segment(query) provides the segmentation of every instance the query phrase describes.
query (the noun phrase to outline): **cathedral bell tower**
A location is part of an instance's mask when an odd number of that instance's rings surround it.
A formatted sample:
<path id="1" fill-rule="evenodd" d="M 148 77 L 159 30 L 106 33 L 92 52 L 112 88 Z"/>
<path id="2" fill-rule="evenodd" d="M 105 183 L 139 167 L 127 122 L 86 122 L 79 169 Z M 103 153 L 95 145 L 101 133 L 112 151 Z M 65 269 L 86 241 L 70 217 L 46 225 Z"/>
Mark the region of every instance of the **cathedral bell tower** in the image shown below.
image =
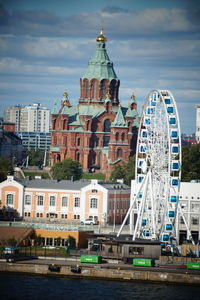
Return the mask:
<path id="1" fill-rule="evenodd" d="M 106 99 L 106 95 L 109 94 L 112 105 L 118 105 L 119 101 L 118 97 L 120 81 L 117 77 L 113 67 L 113 63 L 110 60 L 106 51 L 105 45 L 107 40 L 102 29 L 99 35 L 96 40 L 97 44 L 96 48 L 96 52 L 93 58 L 88 62 L 88 66 L 86 71 L 84 75 L 80 80 L 80 96 L 79 103 L 81 104 L 85 103 L 86 104 L 104 104 Z"/>

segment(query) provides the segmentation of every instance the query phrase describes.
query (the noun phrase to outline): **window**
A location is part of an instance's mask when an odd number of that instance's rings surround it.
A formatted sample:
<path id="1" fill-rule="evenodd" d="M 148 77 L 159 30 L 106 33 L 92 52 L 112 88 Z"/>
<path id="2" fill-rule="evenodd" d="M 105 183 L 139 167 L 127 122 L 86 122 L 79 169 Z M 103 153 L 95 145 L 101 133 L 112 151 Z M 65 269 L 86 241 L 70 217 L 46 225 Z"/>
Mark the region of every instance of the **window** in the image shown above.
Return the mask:
<path id="1" fill-rule="evenodd" d="M 61 217 L 63 220 L 64 218 L 67 219 L 67 214 L 62 214 Z"/>
<path id="2" fill-rule="evenodd" d="M 31 195 L 25 195 L 25 205 L 31 205 Z"/>
<path id="3" fill-rule="evenodd" d="M 111 126 L 111 123 L 109 119 L 106 119 L 104 122 L 104 132 L 110 132 L 111 131 L 111 127 L 110 129 Z"/>
<path id="4" fill-rule="evenodd" d="M 91 198 L 90 201 L 90 208 L 97 208 L 98 206 L 98 199 L 96 198 Z"/>
<path id="5" fill-rule="evenodd" d="M 194 225 L 198 225 L 199 223 L 199 218 L 197 217 L 192 217 L 192 224 Z"/>
<path id="6" fill-rule="evenodd" d="M 62 196 L 62 207 L 66 207 L 68 204 L 68 198 L 64 196 L 63 198 Z"/>
<path id="7" fill-rule="evenodd" d="M 200 209 L 200 204 L 198 203 L 191 203 L 191 210 L 192 212 L 197 211 L 197 213 Z"/>
<path id="8" fill-rule="evenodd" d="M 102 80 L 100 86 L 100 98 L 102 99 L 106 99 L 106 81 L 104 80 Z"/>
<path id="9" fill-rule="evenodd" d="M 37 198 L 37 205 L 39 206 L 43 206 L 43 196 L 42 195 L 38 195 Z"/>
<path id="10" fill-rule="evenodd" d="M 119 133 L 117 132 L 115 136 L 116 137 L 116 141 L 120 140 L 119 139 Z"/>
<path id="11" fill-rule="evenodd" d="M 74 219 L 80 219 L 80 215 L 74 215 Z"/>
<path id="12" fill-rule="evenodd" d="M 119 148 L 117 150 L 117 158 L 123 157 L 122 156 L 122 150 L 123 149 Z"/>
<path id="13" fill-rule="evenodd" d="M 184 221 L 182 217 L 180 217 L 180 224 L 184 224 Z"/>
<path id="14" fill-rule="evenodd" d="M 50 206 L 55 206 L 55 196 L 50 196 Z"/>
<path id="15" fill-rule="evenodd" d="M 97 193 L 97 191 L 98 190 L 94 189 L 93 188 L 92 193 Z"/>
<path id="16" fill-rule="evenodd" d="M 85 94 L 85 98 L 88 99 L 89 95 L 89 84 L 88 80 L 85 80 L 84 84 Z"/>
<path id="17" fill-rule="evenodd" d="M 80 138 L 78 138 L 77 141 L 77 146 L 80 146 Z"/>
<path id="18" fill-rule="evenodd" d="M 74 202 L 74 207 L 80 207 L 80 198 L 79 197 L 75 197 Z"/>
<path id="19" fill-rule="evenodd" d="M 7 194 L 6 199 L 6 204 L 9 205 L 13 205 L 14 201 L 14 195 L 12 194 Z"/>
<path id="20" fill-rule="evenodd" d="M 39 213 L 38 214 L 37 212 L 36 217 L 39 217 Z"/>
<path id="21" fill-rule="evenodd" d="M 143 255 L 144 253 L 144 247 L 129 247 L 129 255 Z"/>
<path id="22" fill-rule="evenodd" d="M 125 139 L 125 133 L 122 133 L 121 138 L 122 141 L 126 140 Z"/>

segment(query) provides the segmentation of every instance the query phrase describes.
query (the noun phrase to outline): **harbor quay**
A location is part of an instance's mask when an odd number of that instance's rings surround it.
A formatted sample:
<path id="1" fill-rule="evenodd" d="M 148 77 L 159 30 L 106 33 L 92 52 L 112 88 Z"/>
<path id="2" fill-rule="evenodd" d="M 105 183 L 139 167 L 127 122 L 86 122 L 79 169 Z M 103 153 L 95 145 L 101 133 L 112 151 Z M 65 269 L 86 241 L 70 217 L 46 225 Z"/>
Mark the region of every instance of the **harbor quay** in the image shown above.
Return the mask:
<path id="1" fill-rule="evenodd" d="M 136 267 L 132 265 L 127 265 L 121 262 L 112 260 L 103 261 L 101 264 L 81 263 L 79 258 L 67 258 L 65 259 L 57 257 L 56 259 L 50 258 L 48 259 L 44 258 L 20 261 L 12 261 L 8 262 L 5 260 L 0 260 L 0 272 L 5 272 L 40 275 L 51 276 L 63 276 L 84 278 L 97 279 L 120 280 L 131 281 L 157 282 L 173 284 L 200 285 L 200 270 L 189 270 L 180 266 L 172 265 L 158 266 L 159 261 L 157 261 L 156 266 L 148 268 L 146 267 Z"/>

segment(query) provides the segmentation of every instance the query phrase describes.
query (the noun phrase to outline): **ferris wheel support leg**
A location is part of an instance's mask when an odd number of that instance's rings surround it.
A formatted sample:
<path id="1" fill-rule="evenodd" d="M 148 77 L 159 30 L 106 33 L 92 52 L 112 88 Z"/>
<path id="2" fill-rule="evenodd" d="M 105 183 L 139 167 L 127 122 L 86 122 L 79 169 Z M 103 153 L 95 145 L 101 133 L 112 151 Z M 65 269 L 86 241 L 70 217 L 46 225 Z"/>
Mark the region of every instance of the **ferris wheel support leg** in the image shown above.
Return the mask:
<path id="1" fill-rule="evenodd" d="M 117 237 L 119 237 L 119 235 L 120 235 L 123 228 L 131 212 L 133 208 L 133 206 L 136 200 L 136 196 L 135 196 L 132 204 L 129 208 L 129 209 L 126 215 L 120 228 L 118 232 Z"/>
<path id="2" fill-rule="evenodd" d="M 179 246 L 179 218 L 177 217 L 175 221 L 175 231 L 177 243 Z"/>
<path id="3" fill-rule="evenodd" d="M 192 236 L 191 232 L 189 228 L 186 220 L 181 208 L 180 203 L 178 203 L 178 210 L 180 213 L 182 217 L 187 230 L 187 235 L 192 242 L 193 245 L 195 245 L 195 243 Z"/>
<path id="4" fill-rule="evenodd" d="M 146 181 L 145 179 L 140 186 L 139 189 L 136 194 L 133 200 L 133 203 L 131 204 L 127 213 L 119 230 L 117 236 L 118 238 L 120 234 L 130 214 L 132 210 L 137 198 L 139 193 L 140 193 L 142 188 Z M 132 224 L 130 224 L 130 234 L 133 234 L 132 229 Z"/>
<path id="5" fill-rule="evenodd" d="M 155 218 L 154 203 L 153 195 L 152 180 L 151 174 L 150 172 L 149 178 L 150 184 L 151 202 L 152 209 L 151 209 L 152 225 L 152 237 L 155 238 L 156 238 L 156 231 L 155 222 Z"/>
<path id="6" fill-rule="evenodd" d="M 141 227 L 141 212 L 142 212 L 144 208 L 144 204 L 146 196 L 146 191 L 147 185 L 149 180 L 150 172 L 148 172 L 146 178 L 145 177 L 144 187 L 145 193 L 142 198 L 142 201 L 141 201 L 137 217 L 137 219 L 133 235 L 133 239 L 131 240 L 135 240 L 137 232 L 139 232 L 139 231 Z M 140 224 L 139 226 L 139 222 L 140 220 Z M 140 187 L 140 189 L 139 192 L 141 189 Z"/>

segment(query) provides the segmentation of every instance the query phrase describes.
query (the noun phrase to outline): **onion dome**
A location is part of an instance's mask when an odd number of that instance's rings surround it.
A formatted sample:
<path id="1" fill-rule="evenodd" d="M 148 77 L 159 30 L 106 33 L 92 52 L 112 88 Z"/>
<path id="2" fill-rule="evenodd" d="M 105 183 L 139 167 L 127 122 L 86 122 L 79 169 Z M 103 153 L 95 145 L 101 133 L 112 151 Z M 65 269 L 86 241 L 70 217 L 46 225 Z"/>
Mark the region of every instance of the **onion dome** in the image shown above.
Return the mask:
<path id="1" fill-rule="evenodd" d="M 107 42 L 107 40 L 103 33 L 103 29 L 101 29 L 100 34 L 97 38 L 96 41 L 99 42 L 103 43 Z"/>

